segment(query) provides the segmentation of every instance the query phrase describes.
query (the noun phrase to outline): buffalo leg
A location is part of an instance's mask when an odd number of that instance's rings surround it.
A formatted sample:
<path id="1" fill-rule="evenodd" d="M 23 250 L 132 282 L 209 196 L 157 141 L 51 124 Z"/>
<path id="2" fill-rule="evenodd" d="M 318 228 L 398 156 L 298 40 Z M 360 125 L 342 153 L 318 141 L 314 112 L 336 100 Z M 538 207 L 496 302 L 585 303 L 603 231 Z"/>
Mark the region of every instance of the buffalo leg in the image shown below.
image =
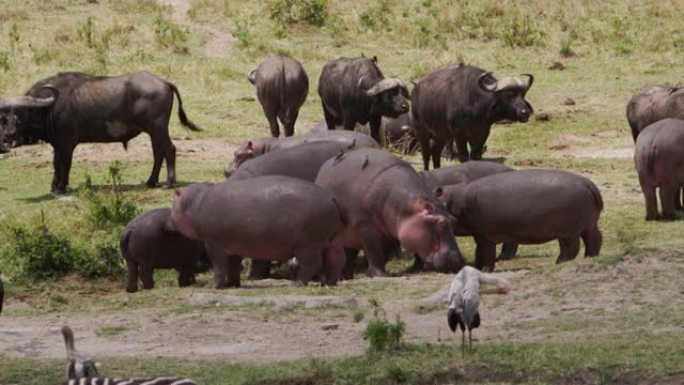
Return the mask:
<path id="1" fill-rule="evenodd" d="M 53 161 L 54 172 L 52 186 L 52 192 L 58 195 L 66 193 L 66 189 L 68 185 L 70 169 L 71 168 L 73 152 L 74 148 L 70 146 L 66 146 L 63 148 L 54 148 Z"/>
<path id="2" fill-rule="evenodd" d="M 231 255 L 226 257 L 227 267 L 227 287 L 240 287 L 240 277 L 242 266 L 242 257 L 235 255 Z"/>
<path id="3" fill-rule="evenodd" d="M 437 169 L 441 167 L 441 155 L 446 143 L 445 140 L 433 138 L 432 142 L 430 145 L 430 151 L 434 169 Z"/>
<path id="4" fill-rule="evenodd" d="M 666 220 L 672 220 L 676 218 L 674 201 L 675 197 L 678 193 L 679 187 L 678 185 L 664 185 L 659 188 L 659 194 L 660 200 L 662 207 L 662 218 Z"/>
<path id="5" fill-rule="evenodd" d="M 260 260 L 252 259 L 250 270 L 248 277 L 248 279 L 253 280 L 259 280 L 266 279 L 270 278 L 271 261 L 265 260 Z"/>
<path id="6" fill-rule="evenodd" d="M 276 111 L 266 110 L 266 108 L 264 108 L 264 112 L 268 122 L 272 137 L 276 138 L 280 136 L 280 131 L 279 124 L 277 118 L 277 113 Z"/>
<path id="7" fill-rule="evenodd" d="M 476 254 L 475 267 L 480 270 L 484 272 L 490 272 L 494 271 L 496 254 L 496 244 L 483 236 L 475 236 L 476 246 Z"/>
<path id="8" fill-rule="evenodd" d="M 640 184 L 644 197 L 645 201 L 646 213 L 646 221 L 656 220 L 658 216 L 657 210 L 657 206 L 656 187 L 649 182 L 647 177 L 643 177 L 639 175 Z"/>
<path id="9" fill-rule="evenodd" d="M 584 243 L 585 247 L 585 257 L 597 256 L 600 252 L 602 244 L 602 234 L 599 229 L 597 224 L 594 224 L 593 226 L 587 229 L 582 232 L 581 237 Z"/>
<path id="10" fill-rule="evenodd" d="M 381 140 L 380 135 L 381 122 L 381 118 L 379 115 L 378 117 L 374 117 L 369 120 L 370 131 L 371 137 L 381 144 L 385 145 L 387 145 L 382 143 L 387 141 L 385 140 Z"/>
<path id="11" fill-rule="evenodd" d="M 152 171 L 146 185 L 151 188 L 157 186 L 162 163 L 167 154 L 172 143 L 167 133 L 161 135 L 151 134 L 151 145 L 152 143 L 154 162 Z M 174 158 L 175 156 L 175 150 L 174 152 Z"/>
<path id="12" fill-rule="evenodd" d="M 297 119 L 298 115 L 298 109 L 288 109 L 285 113 L 281 118 L 282 124 L 283 122 L 284 135 L 289 137 L 294 135 L 295 123 Z"/>
<path id="13" fill-rule="evenodd" d="M 178 286 L 181 287 L 186 287 L 191 285 L 195 283 L 195 280 L 194 269 L 190 268 L 182 268 L 178 269 Z"/>
<path id="14" fill-rule="evenodd" d="M 138 291 L 139 267 L 138 263 L 128 259 L 126 259 L 127 271 L 127 284 L 126 291 L 130 293 L 134 293 Z"/>
<path id="15" fill-rule="evenodd" d="M 356 265 L 356 261 L 358 256 L 359 250 L 355 249 L 345 248 L 345 254 L 346 258 L 345 265 L 343 272 L 343 278 L 349 280 L 354 278 L 354 276 Z"/>
<path id="16" fill-rule="evenodd" d="M 572 260 L 576 257 L 579 251 L 579 237 L 568 237 L 559 239 L 560 253 L 556 263 L 559 263 Z"/>
<path id="17" fill-rule="evenodd" d="M 456 146 L 458 154 L 458 158 L 460 162 L 467 162 L 470 158 L 468 147 L 468 143 L 465 134 L 459 133 L 454 139 Z"/>
<path id="18" fill-rule="evenodd" d="M 414 132 L 416 133 L 416 138 L 419 144 L 424 167 L 424 170 L 429 170 L 430 160 L 430 137 L 424 128 L 416 125 L 414 128 Z"/>
<path id="19" fill-rule="evenodd" d="M 499 255 L 498 259 L 502 260 L 506 260 L 514 258 L 517 254 L 518 244 L 514 243 L 506 242 L 507 243 L 503 243 L 500 255 Z"/>
<path id="20" fill-rule="evenodd" d="M 154 268 L 150 265 L 140 264 L 140 273 L 143 285 L 143 289 L 145 290 L 154 289 L 154 282 L 153 278 Z"/>
<path id="21" fill-rule="evenodd" d="M 328 130 L 335 130 L 336 128 L 336 120 L 332 114 L 326 109 L 325 105 L 323 105 L 324 116 Z"/>
<path id="22" fill-rule="evenodd" d="M 479 127 L 475 132 L 475 137 L 471 138 L 470 144 L 471 146 L 471 153 L 470 158 L 473 160 L 481 160 L 484 152 L 484 146 L 487 138 L 488 138 L 490 130 L 489 127 Z"/>
<path id="23" fill-rule="evenodd" d="M 166 186 L 171 187 L 175 186 L 176 182 L 175 170 L 176 152 L 176 148 L 174 144 L 169 140 L 170 144 L 166 152 L 165 157 L 167 168 L 167 182 Z"/>

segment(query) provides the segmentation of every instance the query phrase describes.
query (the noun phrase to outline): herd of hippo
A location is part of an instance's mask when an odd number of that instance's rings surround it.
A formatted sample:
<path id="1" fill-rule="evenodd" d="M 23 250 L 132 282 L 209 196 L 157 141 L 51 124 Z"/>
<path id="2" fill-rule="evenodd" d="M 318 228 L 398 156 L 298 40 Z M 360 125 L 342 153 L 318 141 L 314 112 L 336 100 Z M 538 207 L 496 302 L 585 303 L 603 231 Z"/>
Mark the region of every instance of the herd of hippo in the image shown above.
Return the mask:
<path id="1" fill-rule="evenodd" d="M 476 243 L 475 266 L 482 270 L 494 271 L 497 244 L 504 244 L 499 258 L 513 258 L 520 244 L 538 244 L 558 239 L 560 247 L 559 263 L 577 257 L 582 239 L 586 256 L 598 255 L 603 241 L 598 222 L 604 204 L 599 190 L 590 179 L 565 171 L 545 169 L 516 170 L 501 164 L 481 160 L 492 124 L 502 121 L 526 122 L 534 110 L 525 98 L 534 81 L 534 76 L 493 78 L 492 73 L 471 65 L 459 64 L 439 68 L 413 83 L 412 91 L 404 81 L 383 76 L 376 58 L 359 57 L 334 59 L 323 66 L 318 85 L 325 127 L 294 137 L 296 119 L 309 91 L 309 79 L 302 65 L 291 57 L 280 55 L 267 58 L 249 74 L 273 136 L 249 140 L 238 147 L 221 183 L 197 183 L 175 191 L 173 207 L 148 211 L 130 222 L 123 232 L 120 248 L 128 268 L 127 292 L 137 292 L 139 278 L 146 290 L 153 287 L 154 268 L 177 268 L 179 286 L 191 285 L 199 262 L 209 262 L 214 269 L 214 288 L 239 287 L 243 257 L 252 259 L 250 278 L 268 277 L 272 262 L 286 263 L 292 278 L 305 284 L 314 279 L 330 285 L 353 277 L 356 258 L 362 249 L 368 276 L 386 276 L 385 263 L 400 248 L 416 255 L 413 270 L 429 268 L 444 272 L 458 272 L 465 263 L 454 236 L 472 236 Z M 147 186 L 157 185 L 162 161 L 166 161 L 169 186 L 175 185 L 175 149 L 167 131 L 175 94 L 180 122 L 191 131 L 200 129 L 187 118 L 177 86 L 146 72 L 114 77 L 93 76 L 69 71 L 39 81 L 23 96 L 0 99 L 0 151 L 42 140 L 51 144 L 54 150 L 53 193 L 66 193 L 74 147 L 83 142 L 127 142 L 144 131 L 150 134 L 155 161 Z M 659 187 L 663 218 L 674 219 L 676 207 L 682 209 L 680 187 L 684 182 L 684 119 L 684 92 L 682 88 L 654 86 L 641 89 L 628 104 L 627 115 L 636 142 L 635 161 L 646 202 L 647 220 L 658 218 L 655 190 Z M 381 147 L 406 136 L 421 150 L 424 171 L 418 172 L 407 162 Z M 439 168 L 445 147 L 462 163 Z M 370 136 L 353 130 L 359 124 L 369 126 Z"/>

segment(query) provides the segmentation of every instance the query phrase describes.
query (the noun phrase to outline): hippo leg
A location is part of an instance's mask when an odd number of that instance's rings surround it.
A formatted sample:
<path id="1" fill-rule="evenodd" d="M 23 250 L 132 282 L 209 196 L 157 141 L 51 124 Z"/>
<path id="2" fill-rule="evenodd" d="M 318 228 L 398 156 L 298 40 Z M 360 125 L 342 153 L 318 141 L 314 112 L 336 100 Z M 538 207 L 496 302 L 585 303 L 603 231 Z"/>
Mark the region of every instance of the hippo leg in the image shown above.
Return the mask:
<path id="1" fill-rule="evenodd" d="M 676 219 L 674 199 L 678 193 L 679 187 L 678 185 L 665 185 L 660 187 L 659 192 L 660 201 L 662 206 L 662 219 L 667 220 L 672 220 Z"/>
<path id="2" fill-rule="evenodd" d="M 559 256 L 556 262 L 557 264 L 563 262 L 569 261 L 575 259 L 579 251 L 579 237 L 559 238 L 560 252 Z"/>
<path id="3" fill-rule="evenodd" d="M 445 146 L 446 140 L 433 138 L 430 148 L 431 158 L 432 158 L 433 166 L 436 169 L 441 167 L 441 158 L 442 152 Z"/>
<path id="4" fill-rule="evenodd" d="M 210 260 L 214 270 L 213 279 L 213 288 L 219 289 L 228 287 L 226 279 L 228 271 L 228 256 L 223 253 L 209 243 L 205 243 L 205 249 Z"/>
<path id="5" fill-rule="evenodd" d="M 143 285 L 143 289 L 145 290 L 154 289 L 154 282 L 153 277 L 154 269 L 152 265 L 141 264 L 140 268 L 140 272 L 141 278 Z"/>
<path id="6" fill-rule="evenodd" d="M 597 256 L 600 252 L 602 244 L 602 235 L 596 223 L 593 226 L 587 229 L 582 232 L 581 237 L 584 243 L 585 247 L 585 257 Z"/>
<path id="7" fill-rule="evenodd" d="M 325 284 L 332 286 L 337 284 L 341 277 L 345 266 L 346 258 L 344 249 L 341 247 L 327 247 L 323 252 L 326 275 Z"/>
<path id="8" fill-rule="evenodd" d="M 310 281 L 318 274 L 320 273 L 323 266 L 323 257 L 322 248 L 309 246 L 309 247 L 296 249 L 294 253 L 298 262 L 297 281 L 306 285 Z"/>
<path id="9" fill-rule="evenodd" d="M 494 271 L 496 255 L 496 244 L 483 236 L 475 236 L 476 246 L 476 254 L 475 267 L 480 270 L 484 272 L 490 272 Z"/>
<path id="10" fill-rule="evenodd" d="M 264 260 L 260 260 L 252 259 L 250 270 L 248 277 L 248 279 L 253 280 L 259 280 L 266 279 L 270 278 L 271 261 Z"/>
<path id="11" fill-rule="evenodd" d="M 646 221 L 655 220 L 658 218 L 657 208 L 656 187 L 650 183 L 647 177 L 639 175 L 639 179 L 642 191 L 644 195 L 645 200 L 646 212 Z"/>
<path id="12" fill-rule="evenodd" d="M 362 241 L 364 248 L 364 253 L 368 262 L 367 274 L 369 277 L 380 276 L 389 276 L 385 269 L 386 257 L 387 250 L 384 245 L 383 237 L 375 230 L 362 229 L 360 232 L 362 235 Z"/>
<path id="13" fill-rule="evenodd" d="M 242 266 L 242 258 L 237 255 L 231 255 L 226 258 L 227 266 L 227 287 L 240 287 L 240 277 Z"/>
<path id="14" fill-rule="evenodd" d="M 127 284 L 126 291 L 130 293 L 134 293 L 138 291 L 138 277 L 139 265 L 135 262 L 126 258 L 127 272 Z"/>
<path id="15" fill-rule="evenodd" d="M 354 274 L 356 269 L 356 261 L 358 256 L 359 250 L 346 248 L 344 251 L 346 258 L 345 266 L 343 272 L 343 279 L 350 280 L 354 278 Z"/>
<path id="16" fill-rule="evenodd" d="M 500 260 L 509 260 L 515 257 L 517 253 L 518 245 L 519 244 L 507 242 L 503 243 L 502 247 L 501 252 L 498 258 Z"/>

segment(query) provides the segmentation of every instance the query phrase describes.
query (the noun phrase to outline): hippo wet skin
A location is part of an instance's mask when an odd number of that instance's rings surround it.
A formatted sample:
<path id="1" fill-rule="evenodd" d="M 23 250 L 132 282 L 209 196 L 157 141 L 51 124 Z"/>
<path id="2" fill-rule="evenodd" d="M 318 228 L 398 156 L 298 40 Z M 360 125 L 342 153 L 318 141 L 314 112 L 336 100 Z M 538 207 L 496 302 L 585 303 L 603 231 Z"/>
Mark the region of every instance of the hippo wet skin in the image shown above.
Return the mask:
<path id="1" fill-rule="evenodd" d="M 298 61 L 286 55 L 276 55 L 263 60 L 258 67 L 248 73 L 248 80 L 256 87 L 257 97 L 262 106 L 264 114 L 268 121 L 272 136 L 280 137 L 280 129 L 278 121 L 282 122 L 285 136 L 290 136 L 294 134 L 295 124 L 300 108 L 306 100 L 309 88 L 309 81 L 307 75 L 302 66 Z"/>
<path id="2" fill-rule="evenodd" d="M 377 149 L 358 149 L 328 160 L 321 168 L 315 183 L 331 190 L 339 200 L 349 219 L 349 225 L 344 235 L 344 247 L 353 250 L 363 250 L 368 261 L 368 272 L 369 276 L 386 275 L 385 264 L 388 253 L 399 244 L 435 266 L 438 271 L 458 271 L 464 264 L 449 222 L 449 216 L 443 206 L 434 196 L 423 179 L 408 163 L 385 151 Z"/>
<path id="3" fill-rule="evenodd" d="M 213 184 L 194 184 L 176 192 L 171 215 L 167 224 L 167 228 L 179 231 L 189 238 L 203 241 L 214 270 L 214 284 L 215 288 L 236 287 L 240 285 L 241 257 L 246 256 L 256 259 L 284 262 L 293 257 L 297 260 L 296 280 L 305 284 L 322 271 L 326 277 L 323 282 L 333 285 L 339 280 L 345 261 L 344 251 L 337 238 L 344 231 L 345 215 L 332 193 L 310 182 L 283 176 L 266 176 L 250 179 Z"/>
<path id="4" fill-rule="evenodd" d="M 640 185 L 645 198 L 646 214 L 646 220 L 654 220 L 660 218 L 670 220 L 676 218 L 675 211 L 678 201 L 680 186 L 684 185 L 684 120 L 676 119 L 663 119 L 644 128 L 639 134 L 636 140 L 634 159 L 639 178 Z M 658 216 L 656 190 L 657 188 L 662 208 L 662 216 Z"/>
<path id="5" fill-rule="evenodd" d="M 178 283 L 181 288 L 195 283 L 195 274 L 198 263 L 205 258 L 204 248 L 201 242 L 189 239 L 177 232 L 165 230 L 165 227 L 171 212 L 167 207 L 146 212 L 133 219 L 124 229 L 120 242 L 120 249 L 127 266 L 128 274 L 126 291 L 132 293 L 138 291 L 138 277 L 142 279 L 144 289 L 150 289 L 154 288 L 153 273 L 155 268 L 168 269 L 175 269 L 179 272 Z"/>
<path id="6" fill-rule="evenodd" d="M 602 235 L 598 227 L 598 220 L 603 207 L 602 197 L 597 187 L 588 179 L 569 172 L 554 170 L 521 170 L 490 175 L 467 184 L 448 185 L 436 191 L 448 209 L 456 218 L 456 233 L 473 235 L 477 243 L 476 256 L 476 268 L 493 271 L 495 264 L 495 247 L 497 243 L 538 244 L 558 239 L 560 246 L 560 253 L 557 263 L 574 259 L 579 251 L 579 239 L 584 240 L 586 257 L 598 255 L 602 244 Z"/>
<path id="7" fill-rule="evenodd" d="M 376 148 L 380 147 L 378 143 L 368 135 L 361 133 L 351 131 L 325 130 L 327 131 L 282 138 L 261 138 L 248 140 L 241 144 L 234 152 L 234 160 L 225 168 L 224 175 L 228 178 L 240 165 L 249 160 L 261 156 L 268 153 L 300 145 L 300 144 L 319 141 L 332 141 L 341 143 L 358 147 L 367 147 Z"/>

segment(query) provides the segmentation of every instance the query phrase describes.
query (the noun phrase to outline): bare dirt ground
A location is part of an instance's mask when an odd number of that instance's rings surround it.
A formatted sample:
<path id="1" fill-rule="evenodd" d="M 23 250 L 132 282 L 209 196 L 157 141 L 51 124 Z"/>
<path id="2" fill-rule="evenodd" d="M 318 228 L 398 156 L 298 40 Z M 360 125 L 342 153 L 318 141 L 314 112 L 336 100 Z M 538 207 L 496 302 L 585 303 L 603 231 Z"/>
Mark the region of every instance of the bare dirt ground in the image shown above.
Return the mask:
<path id="1" fill-rule="evenodd" d="M 188 305 L 181 313 L 158 309 L 115 311 L 98 314 L 53 315 L 26 317 L 0 317 L 0 354 L 24 357 L 64 357 L 63 344 L 59 330 L 64 323 L 72 326 L 77 337 L 77 347 L 96 356 L 162 356 L 233 361 L 276 361 L 311 357 L 351 355 L 363 352 L 365 345 L 362 335 L 367 320 L 372 315 L 365 305 L 366 299 L 356 298 L 367 318 L 359 323 L 353 321 L 354 309 L 280 309 L 267 306 L 251 307 L 192 307 L 186 297 Z M 684 283 L 681 279 L 684 269 L 674 258 L 660 254 L 649 254 L 639 257 L 626 257 L 624 261 L 611 266 L 585 261 L 571 262 L 545 273 L 535 270 L 501 271 L 501 275 L 509 279 L 515 289 L 507 296 L 485 295 L 481 308 L 483 326 L 475 331 L 476 340 L 534 341 L 539 340 L 571 340 L 583 335 L 600 335 L 633 330 L 635 317 L 640 319 L 641 326 L 653 330 L 653 316 L 643 318 L 658 308 L 666 315 L 684 307 Z M 448 330 L 442 305 L 427 313 L 415 311 L 423 299 L 403 299 L 400 292 L 399 297 L 381 301 L 390 321 L 398 314 L 406 322 L 407 340 L 454 343 L 455 339 Z M 406 293 L 420 291 L 425 283 L 426 276 L 416 276 L 375 279 L 363 278 L 345 282 L 341 285 L 379 285 L 400 282 Z M 290 286 L 291 282 L 276 280 L 247 283 L 254 287 Z M 684 325 L 671 324 L 666 331 L 684 332 Z M 6 309 L 23 306 L 18 300 L 10 298 Z M 446 286 L 452 277 L 444 274 L 437 279 Z M 605 326 L 607 318 L 611 326 Z"/>

